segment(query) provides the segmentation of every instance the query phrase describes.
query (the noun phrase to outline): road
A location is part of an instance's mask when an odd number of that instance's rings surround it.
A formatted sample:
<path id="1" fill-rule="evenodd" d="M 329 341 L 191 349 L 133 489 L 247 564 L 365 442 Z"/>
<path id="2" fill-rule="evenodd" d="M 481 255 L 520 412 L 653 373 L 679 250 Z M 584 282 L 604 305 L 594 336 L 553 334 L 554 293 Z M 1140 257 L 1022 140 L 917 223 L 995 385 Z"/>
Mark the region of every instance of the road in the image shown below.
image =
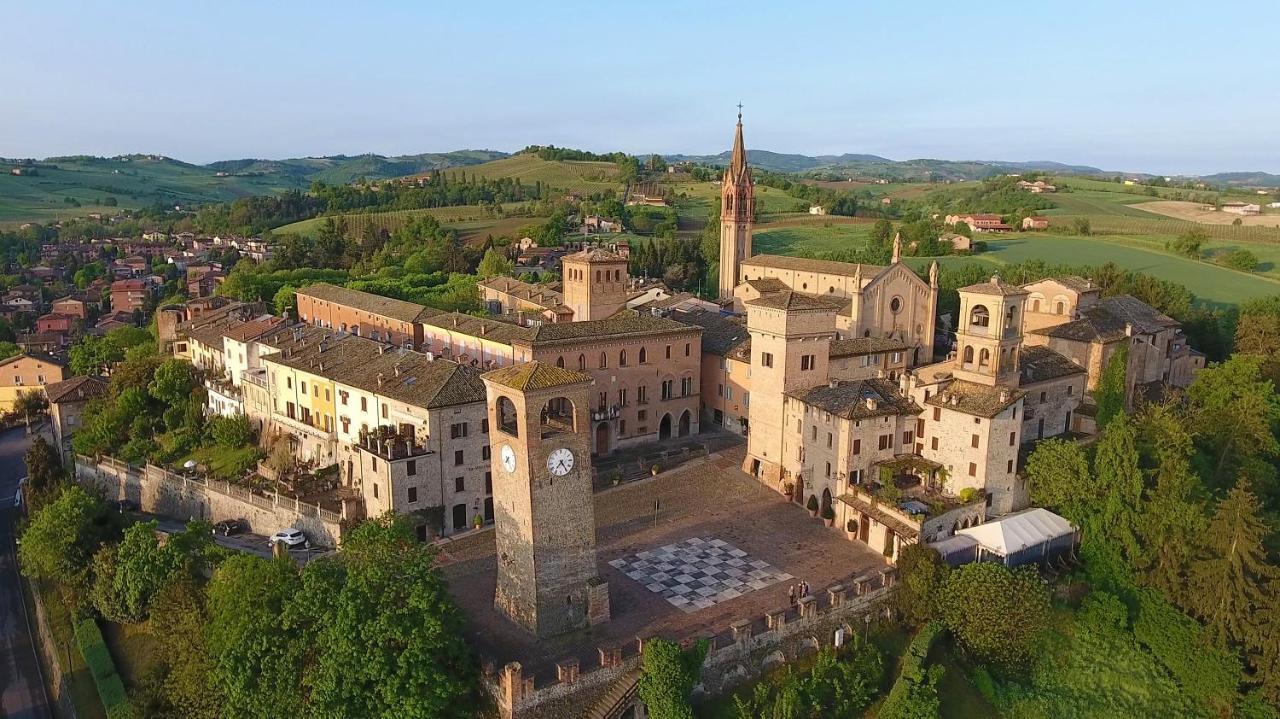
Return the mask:
<path id="1" fill-rule="evenodd" d="M 24 430 L 17 428 L 0 432 L 0 714 L 7 719 L 51 719 L 53 715 L 46 692 L 18 574 L 13 529 L 19 512 L 14 506 L 14 497 L 20 479 L 26 475 L 22 458 L 30 441 Z"/>
<path id="2" fill-rule="evenodd" d="M 267 536 L 253 533 L 245 533 L 228 537 L 220 535 L 215 535 L 215 543 L 226 548 L 267 558 L 273 557 Z M 156 520 L 158 530 L 172 534 L 184 531 L 186 527 L 185 521 L 139 512 L 133 514 L 140 521 Z M 290 550 L 291 557 L 300 564 L 304 564 L 311 560 L 329 553 L 331 550 L 320 548 L 299 549 Z"/>

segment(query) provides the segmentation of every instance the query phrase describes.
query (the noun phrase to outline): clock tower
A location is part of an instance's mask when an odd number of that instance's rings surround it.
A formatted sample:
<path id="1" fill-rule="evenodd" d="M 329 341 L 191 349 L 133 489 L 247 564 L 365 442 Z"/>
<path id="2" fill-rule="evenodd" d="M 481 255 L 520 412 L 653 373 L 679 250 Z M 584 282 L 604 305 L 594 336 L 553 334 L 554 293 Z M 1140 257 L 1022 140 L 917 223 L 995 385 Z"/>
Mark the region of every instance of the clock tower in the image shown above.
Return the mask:
<path id="1" fill-rule="evenodd" d="M 533 361 L 482 374 L 488 401 L 497 559 L 496 609 L 542 639 L 609 620 L 608 587 L 597 570 L 590 439 L 587 432 L 590 394 L 594 381 L 589 375 Z"/>

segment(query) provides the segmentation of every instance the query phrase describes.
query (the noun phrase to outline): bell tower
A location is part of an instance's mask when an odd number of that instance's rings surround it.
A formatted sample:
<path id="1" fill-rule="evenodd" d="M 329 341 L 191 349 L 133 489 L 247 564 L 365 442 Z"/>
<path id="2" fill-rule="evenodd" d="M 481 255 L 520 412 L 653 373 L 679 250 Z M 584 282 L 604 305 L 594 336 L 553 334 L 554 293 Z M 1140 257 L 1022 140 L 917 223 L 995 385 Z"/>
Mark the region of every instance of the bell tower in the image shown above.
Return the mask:
<path id="1" fill-rule="evenodd" d="M 959 288 L 960 305 L 957 326 L 957 343 L 953 371 L 955 377 L 990 386 L 1018 387 L 1019 381 L 1019 348 L 1022 338 L 1022 323 L 1023 305 L 1028 293 L 1020 287 L 1003 283 L 997 274 L 987 282 Z"/>
<path id="2" fill-rule="evenodd" d="M 589 437 L 587 433 L 590 391 L 595 381 L 588 375 L 534 361 L 498 369 L 482 375 L 487 394 L 491 449 L 497 564 L 495 608 L 539 638 L 558 635 L 609 620 L 608 585 L 598 576 Z"/>
<path id="3" fill-rule="evenodd" d="M 718 294 L 720 298 L 732 297 L 734 288 L 740 283 L 740 263 L 752 256 L 752 233 L 754 221 L 754 186 L 747 160 L 743 137 L 741 105 L 739 105 L 738 120 L 731 161 L 723 177 L 721 191 L 721 223 Z"/>

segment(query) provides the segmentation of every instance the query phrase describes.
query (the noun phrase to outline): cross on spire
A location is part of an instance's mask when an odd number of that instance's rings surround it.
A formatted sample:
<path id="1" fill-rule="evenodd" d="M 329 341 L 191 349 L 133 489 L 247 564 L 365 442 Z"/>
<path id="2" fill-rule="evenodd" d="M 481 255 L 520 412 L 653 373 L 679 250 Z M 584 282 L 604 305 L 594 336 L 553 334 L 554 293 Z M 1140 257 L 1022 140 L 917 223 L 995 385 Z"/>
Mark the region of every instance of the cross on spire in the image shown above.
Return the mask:
<path id="1" fill-rule="evenodd" d="M 738 111 L 738 120 L 740 124 L 742 117 L 742 111 L 743 105 L 740 101 L 737 105 Z"/>

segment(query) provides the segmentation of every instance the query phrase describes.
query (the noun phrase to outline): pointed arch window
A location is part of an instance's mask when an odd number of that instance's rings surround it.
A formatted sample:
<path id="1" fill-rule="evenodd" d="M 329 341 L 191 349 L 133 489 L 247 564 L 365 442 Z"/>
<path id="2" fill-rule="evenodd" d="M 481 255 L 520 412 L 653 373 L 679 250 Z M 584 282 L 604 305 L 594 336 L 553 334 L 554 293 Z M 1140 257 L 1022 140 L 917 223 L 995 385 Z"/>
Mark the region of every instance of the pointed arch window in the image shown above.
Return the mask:
<path id="1" fill-rule="evenodd" d="M 578 362 L 578 370 L 586 370 L 586 364 L 585 355 L 579 355 Z"/>
<path id="2" fill-rule="evenodd" d="M 979 356 L 979 367 L 986 367 L 990 365 L 990 361 L 991 355 L 988 349 L 985 348 L 980 351 Z"/>

